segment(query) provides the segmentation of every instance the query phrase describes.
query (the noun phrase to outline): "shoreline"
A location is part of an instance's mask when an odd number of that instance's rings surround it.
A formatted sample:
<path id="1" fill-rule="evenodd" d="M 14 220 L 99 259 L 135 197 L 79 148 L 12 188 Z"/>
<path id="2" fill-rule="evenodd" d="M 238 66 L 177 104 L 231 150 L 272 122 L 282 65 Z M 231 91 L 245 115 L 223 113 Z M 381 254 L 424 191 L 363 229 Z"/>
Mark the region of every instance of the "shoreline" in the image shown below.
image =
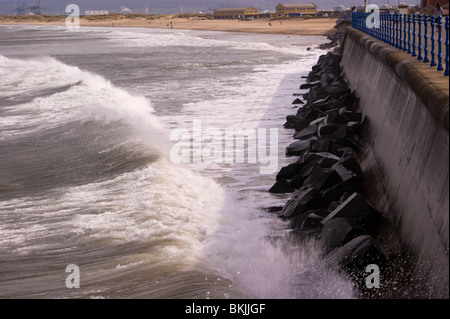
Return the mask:
<path id="1" fill-rule="evenodd" d="M 80 27 L 124 27 L 147 28 L 174 30 L 186 30 L 217 31 L 251 33 L 289 35 L 320 36 L 331 36 L 335 34 L 336 18 L 304 18 L 284 20 L 273 20 L 265 19 L 248 21 L 230 20 L 198 20 L 190 18 L 176 18 L 172 16 L 165 16 L 160 18 L 151 20 L 141 17 L 130 19 L 123 19 L 104 18 L 94 21 L 84 17 L 80 18 Z M 0 25 L 37 25 L 35 26 L 50 25 L 62 26 L 66 25 L 64 17 L 34 17 L 0 16 Z"/>

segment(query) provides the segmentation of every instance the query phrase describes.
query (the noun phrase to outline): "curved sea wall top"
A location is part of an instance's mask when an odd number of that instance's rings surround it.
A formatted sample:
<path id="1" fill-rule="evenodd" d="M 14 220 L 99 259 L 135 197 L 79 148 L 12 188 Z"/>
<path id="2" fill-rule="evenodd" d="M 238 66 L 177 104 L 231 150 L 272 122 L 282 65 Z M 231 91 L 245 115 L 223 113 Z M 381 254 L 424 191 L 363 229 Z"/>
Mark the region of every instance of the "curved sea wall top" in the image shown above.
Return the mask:
<path id="1" fill-rule="evenodd" d="M 404 59 L 396 49 L 364 33 L 348 27 L 342 47 L 343 53 L 341 65 L 349 86 L 360 99 L 360 108 L 368 124 L 365 148 L 361 158 L 361 165 L 364 172 L 369 172 L 366 183 L 372 185 L 369 200 L 388 215 L 400 234 L 401 239 L 411 252 L 414 268 L 414 276 L 413 280 L 423 293 L 421 297 L 448 298 L 449 290 L 449 134 L 449 97 L 448 92 L 424 75 L 417 66 L 418 62 Z"/>

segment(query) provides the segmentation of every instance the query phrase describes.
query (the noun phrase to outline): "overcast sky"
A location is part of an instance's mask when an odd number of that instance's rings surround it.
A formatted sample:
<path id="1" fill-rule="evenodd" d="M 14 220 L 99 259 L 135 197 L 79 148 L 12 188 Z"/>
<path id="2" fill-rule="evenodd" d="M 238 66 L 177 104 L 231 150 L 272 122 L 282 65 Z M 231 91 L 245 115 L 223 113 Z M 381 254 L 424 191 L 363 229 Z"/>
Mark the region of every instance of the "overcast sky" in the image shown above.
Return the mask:
<path id="1" fill-rule="evenodd" d="M 253 6 L 260 10 L 269 10 L 273 11 L 278 3 L 303 3 L 309 1 L 295 0 L 282 1 L 278 0 L 41 0 L 41 6 L 49 8 L 43 11 L 49 14 L 62 13 L 67 5 L 71 3 L 79 5 L 82 12 L 85 10 L 108 10 L 111 12 L 120 12 L 121 6 L 129 8 L 135 13 L 143 13 L 146 7 L 149 7 L 149 12 L 158 14 L 167 13 L 196 12 L 201 11 L 212 10 L 223 7 L 246 7 Z M 347 7 L 363 4 L 365 0 L 308 0 L 318 5 L 319 9 L 331 9 L 337 5 L 343 5 Z M 23 3 L 34 3 L 38 0 L 0 0 L 0 14 L 13 14 L 16 7 Z M 367 0 L 367 3 L 383 4 L 387 3 L 394 4 L 401 2 L 405 2 L 409 4 L 417 4 L 420 0 Z"/>

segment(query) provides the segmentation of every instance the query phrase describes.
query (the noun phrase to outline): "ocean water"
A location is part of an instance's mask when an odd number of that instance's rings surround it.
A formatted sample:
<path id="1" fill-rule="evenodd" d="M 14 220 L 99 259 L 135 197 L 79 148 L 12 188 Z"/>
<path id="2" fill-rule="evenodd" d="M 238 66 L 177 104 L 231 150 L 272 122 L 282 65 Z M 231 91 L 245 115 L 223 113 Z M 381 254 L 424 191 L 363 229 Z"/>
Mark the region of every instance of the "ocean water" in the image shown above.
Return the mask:
<path id="1" fill-rule="evenodd" d="M 291 36 L 217 32 L 118 28 L 83 28 L 76 30 L 50 26 L 0 26 L 0 298 L 353 298 L 355 294 L 351 281 L 325 267 L 314 240 L 302 243 L 291 241 L 286 223 L 263 209 L 272 206 L 283 206 L 289 196 L 269 194 L 278 169 L 296 159 L 284 157 L 285 147 L 292 142 L 292 131 L 282 129 L 286 116 L 295 112 L 293 93 L 300 93 L 301 75 L 307 75 L 323 51 L 317 46 L 327 40 L 322 37 Z M 243 160 L 228 162 L 224 152 L 215 152 L 215 160 L 195 160 L 194 149 L 199 141 L 217 151 L 225 144 L 225 139 L 208 140 L 212 136 L 221 137 L 238 130 L 254 132 L 262 146 L 254 160 L 250 158 L 251 142 L 247 141 Z M 67 265 L 78 265 L 80 287 L 72 289 L 66 287 Z M 174 161 L 177 148 L 188 151 L 186 161 Z"/>

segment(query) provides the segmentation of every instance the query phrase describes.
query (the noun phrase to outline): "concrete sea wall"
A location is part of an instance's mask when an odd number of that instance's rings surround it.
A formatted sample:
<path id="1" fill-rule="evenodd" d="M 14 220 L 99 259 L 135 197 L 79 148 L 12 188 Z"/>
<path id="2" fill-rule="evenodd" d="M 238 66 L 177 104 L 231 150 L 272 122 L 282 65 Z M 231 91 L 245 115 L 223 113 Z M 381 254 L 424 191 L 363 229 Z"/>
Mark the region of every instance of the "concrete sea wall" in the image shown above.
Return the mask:
<path id="1" fill-rule="evenodd" d="M 341 65 L 349 86 L 359 98 L 361 110 L 367 122 L 368 131 L 366 145 L 361 158 L 362 169 L 368 173 L 369 182 L 372 186 L 370 202 L 383 212 L 392 221 L 400 235 L 402 243 L 406 245 L 412 255 L 415 281 L 425 297 L 448 298 L 449 290 L 449 113 L 449 99 L 448 95 L 424 78 L 411 63 L 398 57 L 396 49 L 354 29 L 347 28 L 343 48 L 343 56 Z"/>

